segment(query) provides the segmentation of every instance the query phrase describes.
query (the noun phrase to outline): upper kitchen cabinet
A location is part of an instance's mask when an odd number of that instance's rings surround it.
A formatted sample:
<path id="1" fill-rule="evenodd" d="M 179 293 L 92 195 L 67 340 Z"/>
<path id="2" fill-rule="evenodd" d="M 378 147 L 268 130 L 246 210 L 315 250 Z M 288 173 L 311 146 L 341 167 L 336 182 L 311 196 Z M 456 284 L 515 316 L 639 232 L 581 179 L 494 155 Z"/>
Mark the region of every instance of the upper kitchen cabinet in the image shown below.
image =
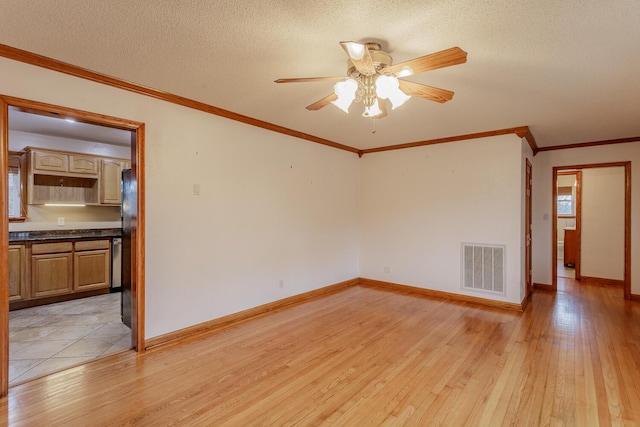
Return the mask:
<path id="1" fill-rule="evenodd" d="M 90 175 L 91 176 L 96 176 L 98 173 L 98 169 L 99 159 L 95 157 L 79 155 L 69 155 L 69 172 L 73 173 Z"/>
<path id="2" fill-rule="evenodd" d="M 125 159 L 112 158 L 28 147 L 26 151 L 27 165 L 28 170 L 26 184 L 29 204 L 75 204 L 98 205 L 120 205 L 121 170 L 130 167 L 130 162 Z"/>
<path id="3" fill-rule="evenodd" d="M 99 192 L 98 186 L 97 159 L 85 156 L 80 160 L 77 156 L 62 152 L 39 150 L 27 148 L 27 192 L 29 204 L 97 204 Z M 70 158 L 82 172 L 70 172 Z M 87 170 L 92 168 L 87 163 L 95 163 L 95 173 L 87 173 Z"/>
<path id="4" fill-rule="evenodd" d="M 35 174 L 40 174 L 76 177 L 89 177 L 98 179 L 98 160 L 95 156 L 79 155 L 79 154 L 27 148 L 29 154 L 30 164 L 30 171 Z"/>
<path id="5" fill-rule="evenodd" d="M 128 169 L 130 166 L 130 162 L 122 159 L 101 159 L 100 176 L 100 204 L 121 205 L 121 174 L 123 169 Z"/>
<path id="6" fill-rule="evenodd" d="M 57 172 L 61 172 L 65 173 L 68 172 L 68 155 L 66 154 L 52 152 L 38 151 L 30 151 L 30 156 L 33 173 L 43 172 L 41 173 Z"/>

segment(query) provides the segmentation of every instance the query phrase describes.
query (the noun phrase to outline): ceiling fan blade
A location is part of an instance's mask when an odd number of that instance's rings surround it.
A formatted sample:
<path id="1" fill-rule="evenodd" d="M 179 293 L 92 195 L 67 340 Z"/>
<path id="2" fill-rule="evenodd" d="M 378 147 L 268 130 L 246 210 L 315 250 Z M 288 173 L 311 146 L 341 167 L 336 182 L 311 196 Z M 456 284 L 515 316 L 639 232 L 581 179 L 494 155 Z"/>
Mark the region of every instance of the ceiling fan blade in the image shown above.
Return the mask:
<path id="1" fill-rule="evenodd" d="M 347 79 L 346 75 L 341 77 L 319 77 L 297 78 L 290 78 L 278 79 L 274 81 L 277 83 L 286 83 L 307 82 L 330 81 L 337 81 Z"/>
<path id="2" fill-rule="evenodd" d="M 442 51 L 430 54 L 417 58 L 390 66 L 387 69 L 396 74 L 403 72 L 404 76 L 455 65 L 465 63 L 467 59 L 467 53 L 458 47 L 454 47 Z M 407 73 L 410 69 L 410 74 L 404 74 L 405 68 L 407 68 Z"/>
<path id="3" fill-rule="evenodd" d="M 338 99 L 337 95 L 333 92 L 332 94 L 325 97 L 306 107 L 306 109 L 311 111 L 314 110 L 318 110 L 323 107 L 327 105 L 333 101 Z"/>
<path id="4" fill-rule="evenodd" d="M 382 113 L 378 115 L 373 117 L 373 118 L 378 119 L 383 118 L 387 116 L 387 110 L 386 105 L 384 100 L 380 98 L 377 98 L 378 104 L 379 109 L 383 112 Z"/>
<path id="5" fill-rule="evenodd" d="M 353 42 L 340 42 L 340 44 L 347 54 L 353 64 L 360 73 L 364 75 L 371 75 L 376 73 L 375 67 L 367 46 L 365 44 Z"/>
<path id="6" fill-rule="evenodd" d="M 447 102 L 452 99 L 454 92 L 421 84 L 416 83 L 403 80 L 399 80 L 399 89 L 407 95 L 421 97 L 421 98 L 441 103 Z"/>

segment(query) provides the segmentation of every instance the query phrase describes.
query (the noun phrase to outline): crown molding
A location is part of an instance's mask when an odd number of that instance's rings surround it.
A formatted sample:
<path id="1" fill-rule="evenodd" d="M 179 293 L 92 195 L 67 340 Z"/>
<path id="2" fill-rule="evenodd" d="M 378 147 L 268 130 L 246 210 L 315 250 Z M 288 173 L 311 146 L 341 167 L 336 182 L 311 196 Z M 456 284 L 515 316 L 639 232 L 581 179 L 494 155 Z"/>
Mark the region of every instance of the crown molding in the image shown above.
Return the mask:
<path id="1" fill-rule="evenodd" d="M 519 137 L 526 139 L 534 154 L 544 151 L 579 148 L 620 143 L 640 141 L 640 136 L 625 138 L 546 147 L 538 147 L 534 137 L 528 126 L 524 126 L 420 141 L 361 150 L 353 147 L 247 116 L 177 95 L 140 85 L 47 57 L 2 44 L 0 44 L 0 56 L 9 59 L 92 81 L 186 107 L 271 131 L 354 153 L 361 157 L 365 154 L 451 142 L 509 134 L 515 134 Z"/>
<path id="2" fill-rule="evenodd" d="M 358 153 L 360 157 L 365 154 L 402 149 L 453 142 L 474 139 L 510 134 L 514 134 L 522 138 L 527 138 L 528 143 L 532 148 L 535 154 L 537 147 L 528 127 L 529 126 L 523 126 L 519 127 L 509 128 L 504 129 L 480 132 L 476 133 L 454 136 L 414 142 L 388 146 L 379 147 L 363 150 Z"/>
<path id="3" fill-rule="evenodd" d="M 624 143 L 632 142 L 636 142 L 640 141 L 640 136 L 631 137 L 615 139 L 596 141 L 579 143 L 562 145 L 555 146 L 543 147 L 538 148 L 537 152 L 552 151 L 556 150 L 581 148 L 605 145 Z"/>
<path id="4" fill-rule="evenodd" d="M 354 153 L 359 153 L 359 149 L 281 126 L 253 118 L 197 101 L 123 80 L 50 58 L 2 44 L 0 44 L 0 56 L 5 58 L 55 71 L 136 93 L 172 103 L 236 121 L 268 130 Z"/>

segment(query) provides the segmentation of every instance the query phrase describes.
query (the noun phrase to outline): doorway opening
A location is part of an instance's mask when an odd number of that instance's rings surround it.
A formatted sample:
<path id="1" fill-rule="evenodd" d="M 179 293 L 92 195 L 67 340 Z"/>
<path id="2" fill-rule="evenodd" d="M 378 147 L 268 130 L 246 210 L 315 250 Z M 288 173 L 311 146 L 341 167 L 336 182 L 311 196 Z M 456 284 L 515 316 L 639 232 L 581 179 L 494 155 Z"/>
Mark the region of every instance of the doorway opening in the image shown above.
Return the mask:
<path id="1" fill-rule="evenodd" d="M 29 168 L 26 161 L 21 165 L 24 169 L 20 193 L 23 207 L 14 211 L 22 213 L 21 218 L 11 218 L 11 221 L 22 221 L 20 230 L 29 229 L 28 205 L 39 206 L 33 212 L 36 217 L 38 209 L 43 212 L 44 200 L 62 198 L 64 206 L 53 207 L 46 214 L 59 215 L 54 209 L 65 209 L 65 213 L 73 216 L 71 205 L 84 205 L 90 210 L 111 220 L 114 215 L 121 216 L 119 202 L 120 185 L 105 186 L 107 175 L 117 180 L 120 169 L 131 169 L 130 185 L 134 188 L 135 199 L 131 204 L 131 231 L 129 236 L 123 236 L 122 246 L 129 249 L 123 252 L 122 263 L 130 266 L 130 271 L 120 279 L 130 288 L 130 298 L 127 302 L 130 319 L 130 343 L 120 343 L 125 347 L 140 351 L 144 349 L 144 202 L 144 123 L 11 97 L 0 96 L 0 154 L 2 158 L 2 173 L 6 176 L 11 172 L 9 120 L 10 113 L 24 113 L 46 119 L 65 119 L 88 129 L 114 133 L 122 132 L 129 137 L 129 143 L 118 162 L 98 150 L 106 148 L 96 145 L 98 152 L 93 157 L 80 154 L 48 149 L 44 158 L 33 150 L 25 152 L 22 159 L 29 159 Z M 63 243 L 35 243 L 11 244 L 19 251 L 10 251 L 9 238 L 10 206 L 3 205 L 0 254 L 0 270 L 3 279 L 0 288 L 0 345 L 3 355 L 0 370 L 0 395 L 6 396 L 9 386 L 9 294 L 12 293 L 12 309 L 18 309 L 43 302 L 63 304 L 64 300 L 82 296 L 93 298 L 93 294 L 115 299 L 108 294 L 116 271 L 111 255 L 118 252 L 110 238 L 72 239 L 65 235 Z M 50 172 L 57 164 L 47 162 L 45 157 L 54 153 L 67 168 Z M 92 162 L 98 165 L 85 177 L 78 175 L 84 171 L 70 169 L 72 161 L 77 168 L 93 167 Z M 10 189 L 6 179 L 2 181 L 2 200 L 9 200 Z M 46 277 L 51 275 L 52 267 L 55 271 L 56 287 Z M 16 267 L 14 252 L 23 257 L 20 266 Z M 65 226 L 65 218 L 61 216 L 56 219 L 59 226 Z M 24 291 L 24 295 L 13 296 L 15 290 Z M 36 163 L 41 173 L 33 173 Z M 53 179 L 61 184 L 52 186 Z M 83 203 L 75 203 L 77 198 L 81 198 Z M 103 305 L 114 303 L 102 301 Z M 15 281 L 16 274 L 21 276 Z"/>
<path id="2" fill-rule="evenodd" d="M 559 279 L 587 280 L 604 284 L 622 286 L 625 300 L 631 298 L 630 267 L 631 237 L 631 162 L 617 162 L 613 163 L 574 165 L 553 168 L 552 235 L 552 288 L 557 291 Z"/>

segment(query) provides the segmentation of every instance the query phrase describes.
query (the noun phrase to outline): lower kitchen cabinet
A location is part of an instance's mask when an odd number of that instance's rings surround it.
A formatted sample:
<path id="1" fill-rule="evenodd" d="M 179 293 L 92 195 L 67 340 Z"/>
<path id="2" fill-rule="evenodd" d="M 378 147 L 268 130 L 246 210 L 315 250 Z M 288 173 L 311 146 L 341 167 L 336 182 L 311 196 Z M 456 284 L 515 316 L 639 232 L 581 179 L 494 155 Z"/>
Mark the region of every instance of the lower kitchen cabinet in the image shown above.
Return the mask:
<path id="1" fill-rule="evenodd" d="M 72 253 L 57 253 L 53 254 L 32 255 L 31 262 L 32 271 L 31 292 L 32 298 L 36 298 L 54 296 L 68 293 L 72 291 Z"/>
<path id="2" fill-rule="evenodd" d="M 9 301 L 20 301 L 27 298 L 26 289 L 26 250 L 25 245 L 9 245 L 8 253 L 9 263 Z"/>
<path id="3" fill-rule="evenodd" d="M 74 291 L 79 291 L 92 290 L 110 287 L 110 244 L 109 240 L 98 240 L 96 241 L 84 241 L 75 243 L 74 261 Z"/>
<path id="4" fill-rule="evenodd" d="M 9 294 L 10 308 L 15 309 L 79 297 L 99 293 L 107 292 L 110 286 L 111 272 L 110 239 L 99 239 L 97 240 L 75 240 L 28 244 L 13 244 L 9 246 Z"/>

